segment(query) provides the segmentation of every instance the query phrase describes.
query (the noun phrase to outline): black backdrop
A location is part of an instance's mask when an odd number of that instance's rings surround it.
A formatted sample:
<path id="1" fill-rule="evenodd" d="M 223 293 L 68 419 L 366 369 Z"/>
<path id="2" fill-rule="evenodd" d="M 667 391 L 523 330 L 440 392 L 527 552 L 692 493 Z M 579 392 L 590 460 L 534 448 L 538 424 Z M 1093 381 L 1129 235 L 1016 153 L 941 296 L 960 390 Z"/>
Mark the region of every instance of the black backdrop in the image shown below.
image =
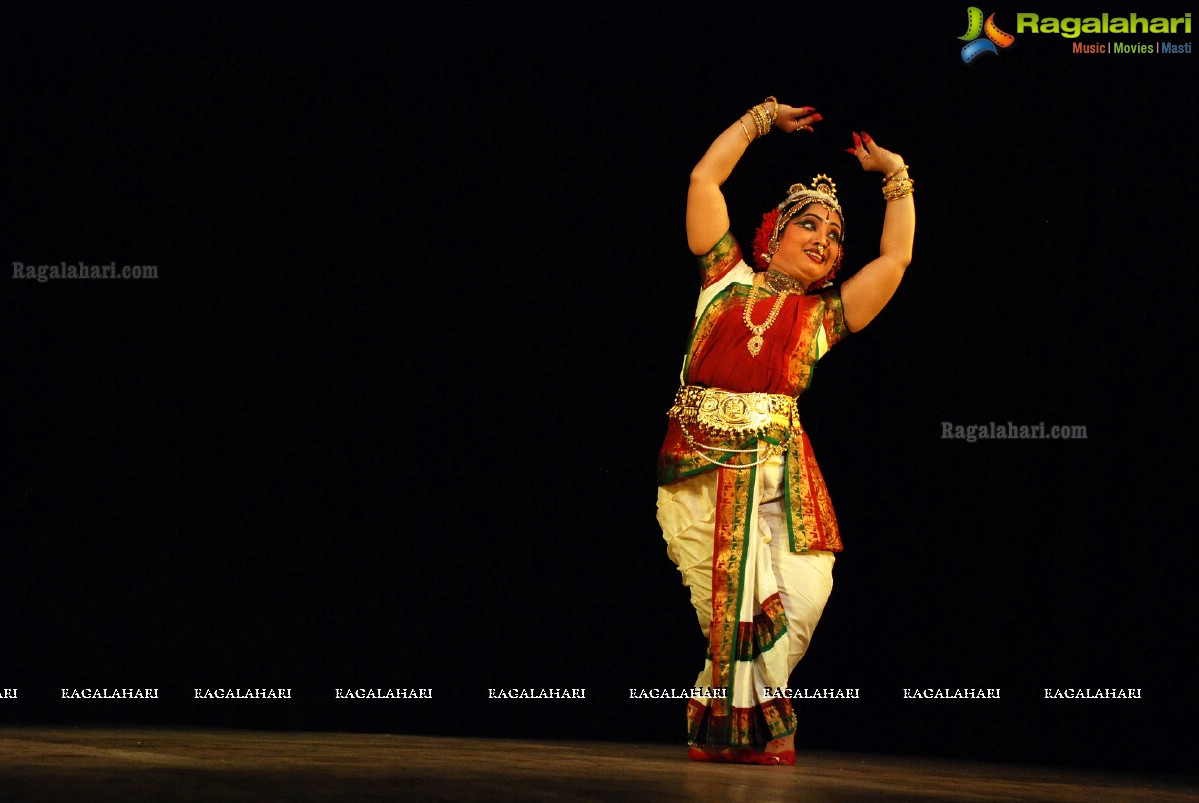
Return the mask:
<path id="1" fill-rule="evenodd" d="M 830 354 L 800 406 L 836 503 L 848 549 L 838 561 L 835 591 L 794 688 L 859 688 L 860 699 L 801 703 L 800 746 L 1189 772 L 1194 770 L 1193 395 L 1194 55 L 1077 55 L 1060 35 L 1020 33 L 1010 49 L 963 64 L 964 5 L 860 13 L 823 6 L 682 4 L 653 10 L 548 5 L 208 4 L 6 5 L 3 265 L 156 264 L 155 281 L 5 281 L 5 464 L 2 577 L 5 628 L 0 717 L 6 722 L 199 724 L 649 741 L 682 739 L 682 703 L 629 699 L 629 688 L 689 686 L 704 646 L 654 521 L 654 465 L 694 300 L 694 273 L 681 228 L 687 173 L 717 132 L 766 93 L 825 114 L 815 134 L 756 142 L 726 187 L 736 234 L 743 240 L 788 183 L 831 172 L 846 206 L 849 268 L 873 256 L 883 208 L 877 182 L 842 151 L 862 128 L 913 165 L 919 217 L 915 262 L 883 316 Z M 966 442 L 941 438 L 942 422 L 1085 425 L 1086 440 Z M 338 702 L 334 688 L 433 688 L 432 701 Z M 586 688 L 584 701 L 488 701 L 488 688 Z M 159 688 L 157 702 L 62 700 L 62 688 Z M 196 701 L 195 688 L 292 688 L 291 701 Z M 999 687 L 999 701 L 904 700 L 904 689 Z M 1046 688 L 1140 688 L 1136 700 L 1047 700 Z M 1083 36 L 1083 41 L 1192 41 L 1181 35 Z M 1012 34 L 1019 6 L 982 9 Z M 1185 8 L 1136 2 L 1141 16 L 1181 15 Z M 1079 13 L 1064 2 L 1030 9 L 1044 15 Z"/>

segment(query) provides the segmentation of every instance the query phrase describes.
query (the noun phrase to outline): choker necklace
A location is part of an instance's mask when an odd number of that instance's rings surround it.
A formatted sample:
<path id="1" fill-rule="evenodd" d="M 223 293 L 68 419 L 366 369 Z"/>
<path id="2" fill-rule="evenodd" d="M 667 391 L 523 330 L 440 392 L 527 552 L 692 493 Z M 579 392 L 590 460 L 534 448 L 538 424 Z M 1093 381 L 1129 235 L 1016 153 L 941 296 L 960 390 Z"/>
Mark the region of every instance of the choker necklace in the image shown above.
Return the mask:
<path id="1" fill-rule="evenodd" d="M 751 318 L 752 312 L 757 300 L 761 282 L 761 274 L 755 274 L 752 284 L 752 288 L 743 310 L 743 321 L 753 335 L 746 344 L 751 356 L 756 357 L 764 344 L 763 333 L 772 326 L 781 310 L 785 299 L 791 291 L 783 288 L 779 293 L 767 318 L 762 324 L 754 325 Z"/>
<path id="2" fill-rule="evenodd" d="M 801 294 L 805 293 L 808 286 L 800 280 L 775 270 L 771 270 L 765 273 L 765 281 L 767 286 L 773 291 L 777 293 L 786 291 Z"/>

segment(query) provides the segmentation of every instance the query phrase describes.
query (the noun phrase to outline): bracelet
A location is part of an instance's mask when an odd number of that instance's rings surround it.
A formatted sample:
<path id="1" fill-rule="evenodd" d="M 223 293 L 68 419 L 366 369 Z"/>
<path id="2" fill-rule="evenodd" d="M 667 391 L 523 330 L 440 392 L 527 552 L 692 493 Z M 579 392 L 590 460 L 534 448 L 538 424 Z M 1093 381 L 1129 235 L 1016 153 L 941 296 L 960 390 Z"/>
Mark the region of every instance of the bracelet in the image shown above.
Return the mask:
<path id="1" fill-rule="evenodd" d="M 888 201 L 897 200 L 912 194 L 914 190 L 914 184 L 910 183 L 905 183 L 884 191 L 884 198 Z"/>
<path id="2" fill-rule="evenodd" d="M 762 103 L 751 107 L 748 111 L 755 124 L 758 138 L 770 132 L 774 121 L 777 117 L 779 109 L 779 101 L 773 96 L 768 96 Z M 766 107 L 766 103 L 773 103 L 773 113 Z M 740 121 L 748 139 L 749 137 L 748 130 L 744 127 L 744 122 Z"/>
<path id="3" fill-rule="evenodd" d="M 902 179 L 893 181 L 890 185 L 884 187 L 882 191 L 885 199 L 889 202 L 895 200 L 897 200 L 912 194 L 914 190 L 914 181 L 911 179 Z"/>
<path id="4" fill-rule="evenodd" d="M 883 184 L 886 184 L 896 177 L 900 173 L 910 168 L 907 164 L 903 164 L 901 167 L 893 171 L 885 177 L 882 181 Z"/>
<path id="5" fill-rule="evenodd" d="M 757 133 L 759 137 L 763 136 L 769 132 L 771 125 L 767 114 L 764 108 L 760 104 L 753 107 L 749 111 L 755 122 Z"/>
<path id="6" fill-rule="evenodd" d="M 750 135 L 748 130 L 743 120 L 743 116 L 737 120 L 741 126 L 747 140 L 747 143 L 752 143 L 753 139 Z"/>

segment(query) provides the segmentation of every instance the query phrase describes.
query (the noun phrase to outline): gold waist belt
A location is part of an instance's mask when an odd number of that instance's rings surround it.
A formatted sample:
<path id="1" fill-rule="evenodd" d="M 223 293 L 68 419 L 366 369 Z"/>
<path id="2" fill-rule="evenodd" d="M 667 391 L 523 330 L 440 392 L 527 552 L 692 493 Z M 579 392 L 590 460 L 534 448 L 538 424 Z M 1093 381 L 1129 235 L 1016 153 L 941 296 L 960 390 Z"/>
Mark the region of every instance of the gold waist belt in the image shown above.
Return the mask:
<path id="1" fill-rule="evenodd" d="M 696 386 L 682 386 L 676 394 L 675 402 L 667 414 L 683 425 L 685 435 L 687 425 L 697 425 L 706 432 L 728 437 L 740 437 L 763 434 L 771 430 L 788 430 L 799 427 L 799 416 L 795 398 L 787 395 L 760 393 L 736 393 L 719 389 Z"/>

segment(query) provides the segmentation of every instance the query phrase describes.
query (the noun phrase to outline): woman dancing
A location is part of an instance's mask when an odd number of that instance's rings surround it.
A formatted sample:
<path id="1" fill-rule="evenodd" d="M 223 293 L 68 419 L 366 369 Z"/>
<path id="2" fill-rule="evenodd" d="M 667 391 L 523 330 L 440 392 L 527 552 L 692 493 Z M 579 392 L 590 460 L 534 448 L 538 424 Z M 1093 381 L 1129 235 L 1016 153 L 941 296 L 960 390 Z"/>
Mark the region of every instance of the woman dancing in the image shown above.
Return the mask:
<path id="1" fill-rule="evenodd" d="M 732 235 L 722 185 L 752 142 L 776 128 L 788 133 L 808 131 L 823 118 L 812 107 L 791 107 L 772 97 L 749 110 L 717 137 L 691 173 L 686 212 L 687 243 L 699 259 L 701 290 L 677 394 L 659 460 L 658 516 L 669 554 L 682 576 L 710 647 L 687 708 L 691 759 L 764 764 L 794 764 L 795 714 L 785 694 L 791 672 L 803 656 L 831 591 L 834 554 L 843 548 L 830 498 L 796 408 L 796 398 L 808 387 L 815 363 L 848 333 L 863 329 L 891 299 L 911 259 L 915 224 L 913 185 L 902 158 L 857 132 L 850 150 L 864 170 L 882 173 L 886 205 L 879 255 L 838 287 L 830 282 L 842 264 L 845 221 L 832 180 L 821 174 L 807 184 L 792 184 L 781 204 L 765 216 L 755 238 L 751 269 Z"/>

